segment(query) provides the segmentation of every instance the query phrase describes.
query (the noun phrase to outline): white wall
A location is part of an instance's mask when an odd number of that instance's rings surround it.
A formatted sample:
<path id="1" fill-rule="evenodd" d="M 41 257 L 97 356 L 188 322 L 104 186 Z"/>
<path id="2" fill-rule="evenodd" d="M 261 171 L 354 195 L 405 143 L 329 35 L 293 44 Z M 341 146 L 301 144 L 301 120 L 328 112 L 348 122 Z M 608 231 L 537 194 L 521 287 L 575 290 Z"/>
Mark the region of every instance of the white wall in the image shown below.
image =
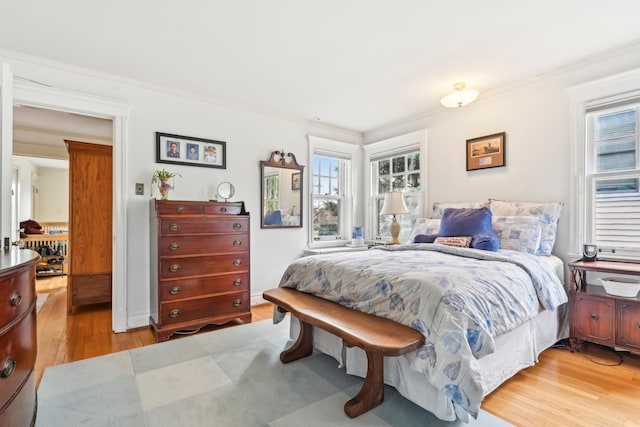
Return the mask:
<path id="1" fill-rule="evenodd" d="M 500 94 L 481 94 L 478 101 L 466 107 L 451 110 L 444 109 L 424 118 L 382 128 L 365 135 L 365 144 L 424 128 L 428 129 L 427 157 L 428 195 L 425 214 L 429 215 L 434 201 L 468 201 L 485 200 L 489 198 L 525 201 L 564 201 L 554 253 L 566 260 L 569 249 L 570 187 L 572 176 L 570 169 L 570 104 L 566 89 L 577 84 L 640 67 L 640 56 L 637 49 L 613 58 L 608 58 L 544 78 Z M 488 135 L 506 131 L 506 167 L 467 172 L 465 152 L 467 139 Z"/>
<path id="2" fill-rule="evenodd" d="M 259 160 L 268 160 L 272 151 L 282 149 L 295 154 L 298 159 L 308 158 L 307 133 L 348 142 L 361 143 L 361 135 L 303 122 L 296 122 L 205 102 L 137 86 L 103 76 L 97 77 L 38 59 L 29 62 L 12 58 L 0 58 L 11 65 L 15 76 L 40 82 L 59 88 L 124 101 L 132 106 L 128 129 L 128 146 L 124 147 L 126 160 L 127 245 L 128 279 L 127 311 L 129 328 L 148 324 L 149 306 L 149 213 L 150 183 L 154 169 L 163 168 L 182 174 L 182 178 L 177 178 L 170 199 L 181 200 L 208 200 L 210 187 L 225 181 L 231 181 L 237 190 L 231 201 L 244 201 L 251 214 L 251 293 L 255 302 L 267 288 L 275 287 L 289 262 L 299 256 L 307 241 L 306 227 L 299 229 L 260 229 L 260 185 Z M 155 131 L 226 141 L 227 155 L 227 170 L 155 163 Z M 135 183 L 145 183 L 145 196 L 135 196 Z M 305 222 L 309 211 L 305 208 Z"/>
<path id="3" fill-rule="evenodd" d="M 33 219 L 39 222 L 68 222 L 69 218 L 69 169 L 45 168 L 41 167 L 37 169 L 38 179 L 38 191 L 36 203 L 36 207 Z"/>

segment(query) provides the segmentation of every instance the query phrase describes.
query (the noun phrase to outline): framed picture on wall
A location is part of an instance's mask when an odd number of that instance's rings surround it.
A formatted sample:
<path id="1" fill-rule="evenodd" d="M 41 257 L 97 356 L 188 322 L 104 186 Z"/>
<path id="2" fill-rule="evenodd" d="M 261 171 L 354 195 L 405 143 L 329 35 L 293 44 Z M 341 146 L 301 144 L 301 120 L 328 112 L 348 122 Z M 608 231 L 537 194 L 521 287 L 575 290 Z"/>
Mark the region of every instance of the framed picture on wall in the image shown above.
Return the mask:
<path id="1" fill-rule="evenodd" d="M 467 140 L 466 143 L 466 170 L 469 171 L 505 166 L 505 145 L 506 133 L 503 132 L 490 135 Z"/>
<path id="2" fill-rule="evenodd" d="M 291 184 L 291 189 L 294 190 L 300 190 L 300 182 L 301 174 L 299 173 L 293 173 L 291 176 L 292 181 Z"/>
<path id="3" fill-rule="evenodd" d="M 205 167 L 226 169 L 226 142 L 214 140 L 156 132 L 156 163 L 162 163 L 179 164 L 183 165 Z"/>

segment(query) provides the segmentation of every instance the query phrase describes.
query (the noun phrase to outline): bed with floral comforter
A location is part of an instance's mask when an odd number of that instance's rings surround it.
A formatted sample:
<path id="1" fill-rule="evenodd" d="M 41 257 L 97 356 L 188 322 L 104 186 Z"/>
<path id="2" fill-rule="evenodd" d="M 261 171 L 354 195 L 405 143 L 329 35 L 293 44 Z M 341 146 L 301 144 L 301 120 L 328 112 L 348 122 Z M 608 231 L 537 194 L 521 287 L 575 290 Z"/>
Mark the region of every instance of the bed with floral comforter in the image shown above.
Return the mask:
<path id="1" fill-rule="evenodd" d="M 460 419 L 476 418 L 484 395 L 481 379 L 473 361 L 493 352 L 494 338 L 513 329 L 536 316 L 541 309 L 554 310 L 568 301 L 566 292 L 553 270 L 538 256 L 507 250 L 495 252 L 428 244 L 407 244 L 388 247 L 361 252 L 320 255 L 302 258 L 292 263 L 284 273 L 280 285 L 316 295 L 356 310 L 388 318 L 419 330 L 426 337 L 425 346 L 406 355 L 412 369 L 425 375 L 425 379 L 451 400 Z"/>

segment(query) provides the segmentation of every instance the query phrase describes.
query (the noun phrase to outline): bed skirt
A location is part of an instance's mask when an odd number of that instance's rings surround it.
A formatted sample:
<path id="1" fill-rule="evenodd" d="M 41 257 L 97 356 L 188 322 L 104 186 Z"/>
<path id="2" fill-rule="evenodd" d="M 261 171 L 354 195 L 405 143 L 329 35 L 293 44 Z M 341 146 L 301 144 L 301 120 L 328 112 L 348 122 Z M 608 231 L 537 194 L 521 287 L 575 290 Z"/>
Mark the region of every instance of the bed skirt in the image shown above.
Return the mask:
<path id="1" fill-rule="evenodd" d="M 495 352 L 473 362 L 482 376 L 482 384 L 484 397 L 489 394 L 505 381 L 524 368 L 532 366 L 537 362 L 540 353 L 562 339 L 567 338 L 569 334 L 567 305 L 565 304 L 555 311 L 543 310 L 533 319 L 523 324 L 506 334 L 496 337 L 495 342 Z M 453 403 L 428 382 L 424 375 L 412 370 L 404 356 L 384 358 L 384 383 L 396 388 L 401 395 L 443 420 L 453 421 L 459 418 L 465 420 L 467 414 L 456 414 Z M 346 367 L 347 374 L 365 377 L 367 370 L 367 360 L 365 352 L 356 347 L 346 348 L 338 337 L 318 328 L 314 328 L 314 346 L 317 350 L 334 358 L 340 365 Z M 290 335 L 292 339 L 298 338 L 299 322 L 293 316 L 290 325 Z"/>

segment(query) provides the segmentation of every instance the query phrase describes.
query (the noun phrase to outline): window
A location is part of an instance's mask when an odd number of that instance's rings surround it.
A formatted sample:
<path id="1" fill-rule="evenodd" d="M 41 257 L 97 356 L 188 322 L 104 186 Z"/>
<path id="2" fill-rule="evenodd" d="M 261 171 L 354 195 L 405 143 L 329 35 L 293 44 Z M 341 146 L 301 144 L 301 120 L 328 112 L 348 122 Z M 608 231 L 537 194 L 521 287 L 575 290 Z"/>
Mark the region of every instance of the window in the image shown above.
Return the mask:
<path id="1" fill-rule="evenodd" d="M 640 178 L 638 140 L 638 128 L 640 100 L 630 102 L 616 103 L 612 106 L 602 105 L 586 110 L 586 160 L 585 183 L 588 214 L 585 222 L 586 228 L 586 235 L 589 241 L 596 244 L 608 256 L 640 256 Z"/>
<path id="2" fill-rule="evenodd" d="M 312 246 L 336 244 L 351 240 L 351 229 L 353 222 L 353 190 L 352 163 L 354 156 L 362 149 L 358 145 L 339 142 L 309 135 L 310 153 L 310 175 L 311 179 L 310 204 L 310 245 Z"/>
<path id="3" fill-rule="evenodd" d="M 368 166 L 369 178 L 367 192 L 370 201 L 368 205 L 367 226 L 364 231 L 369 238 L 387 240 L 391 237 L 390 227 L 393 216 L 380 215 L 386 192 L 402 191 L 409 213 L 395 216 L 401 226 L 400 241 L 406 241 L 416 218 L 423 217 L 423 202 L 426 198 L 426 172 L 425 168 L 427 131 L 421 130 L 365 145 L 365 162 Z"/>
<path id="4" fill-rule="evenodd" d="M 373 206 L 375 206 L 375 238 L 386 238 L 391 236 L 390 229 L 392 217 L 388 215 L 380 215 L 384 200 L 385 193 L 393 191 L 400 191 L 404 193 L 405 202 L 410 213 L 416 213 L 420 200 L 420 153 L 419 150 L 403 154 L 389 156 L 371 161 L 371 169 L 373 185 Z M 406 239 L 417 216 L 413 214 L 396 216 L 401 226 L 400 240 Z"/>
<path id="5" fill-rule="evenodd" d="M 265 182 L 264 184 L 265 192 L 264 196 L 265 198 L 264 202 L 265 206 L 264 212 L 279 210 L 279 175 L 275 174 L 276 175 L 271 175 L 265 176 Z"/>

